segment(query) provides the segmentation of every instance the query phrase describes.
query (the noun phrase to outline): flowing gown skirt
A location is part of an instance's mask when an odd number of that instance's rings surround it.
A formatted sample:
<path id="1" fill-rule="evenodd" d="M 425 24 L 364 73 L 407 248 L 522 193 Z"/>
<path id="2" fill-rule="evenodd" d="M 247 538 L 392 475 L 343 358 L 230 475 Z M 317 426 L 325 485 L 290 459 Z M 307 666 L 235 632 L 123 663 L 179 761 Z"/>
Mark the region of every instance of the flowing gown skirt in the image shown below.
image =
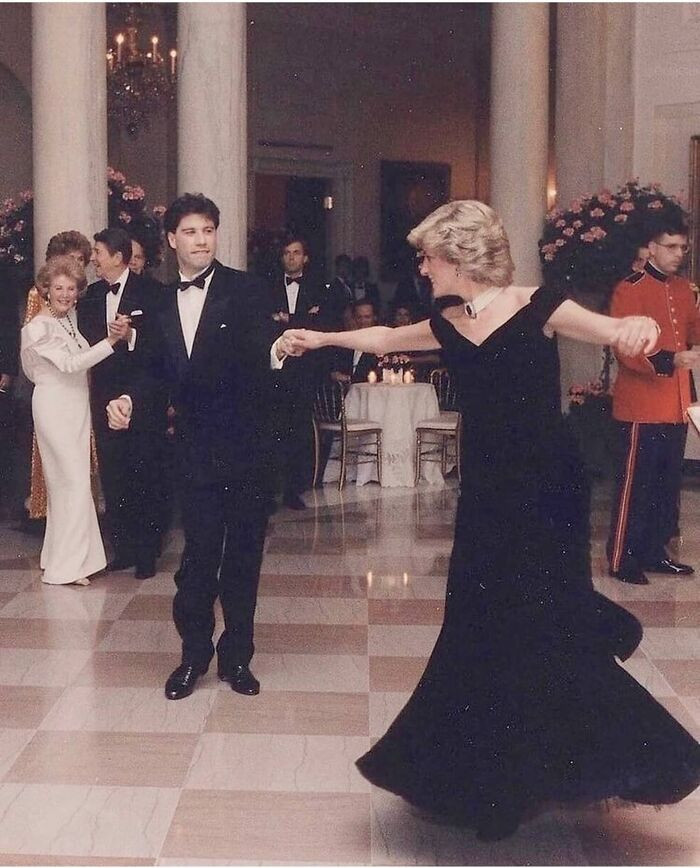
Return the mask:
<path id="1" fill-rule="evenodd" d="M 42 581 L 52 584 L 66 584 L 100 571 L 107 565 L 91 489 L 90 468 L 90 413 L 87 383 L 83 374 L 64 379 L 59 388 L 54 384 L 35 386 L 32 403 L 35 430 L 47 489 L 47 526 L 41 555 Z"/>

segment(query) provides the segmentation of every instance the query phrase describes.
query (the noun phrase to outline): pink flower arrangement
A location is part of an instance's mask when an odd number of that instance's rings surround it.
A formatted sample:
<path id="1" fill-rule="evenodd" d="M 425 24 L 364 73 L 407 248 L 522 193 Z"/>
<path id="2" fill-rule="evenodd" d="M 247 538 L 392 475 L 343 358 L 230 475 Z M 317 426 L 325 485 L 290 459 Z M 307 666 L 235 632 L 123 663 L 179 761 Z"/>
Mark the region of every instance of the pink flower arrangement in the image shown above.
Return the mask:
<path id="1" fill-rule="evenodd" d="M 27 265 L 33 272 L 33 213 L 34 199 L 32 190 L 23 190 L 17 197 L 5 199 L 0 210 L 0 264 L 11 265 Z M 162 216 L 165 210 L 163 206 L 149 210 L 145 204 L 145 192 L 143 186 L 127 184 L 125 174 L 108 166 L 107 175 L 108 213 L 109 226 L 120 225 L 124 226 L 138 222 L 148 227 L 151 236 L 155 238 L 154 248 L 158 247 L 162 232 L 161 226 Z M 159 264 L 161 254 L 151 257 L 150 264 Z"/>
<path id="2" fill-rule="evenodd" d="M 658 184 L 643 186 L 638 179 L 632 179 L 613 192 L 606 188 L 595 194 L 575 197 L 568 209 L 556 208 L 549 212 L 539 244 L 545 282 L 569 288 L 581 298 L 599 309 L 605 309 L 612 288 L 631 271 L 639 248 L 649 239 L 649 230 L 665 216 L 685 216 L 679 198 L 663 194 Z"/>

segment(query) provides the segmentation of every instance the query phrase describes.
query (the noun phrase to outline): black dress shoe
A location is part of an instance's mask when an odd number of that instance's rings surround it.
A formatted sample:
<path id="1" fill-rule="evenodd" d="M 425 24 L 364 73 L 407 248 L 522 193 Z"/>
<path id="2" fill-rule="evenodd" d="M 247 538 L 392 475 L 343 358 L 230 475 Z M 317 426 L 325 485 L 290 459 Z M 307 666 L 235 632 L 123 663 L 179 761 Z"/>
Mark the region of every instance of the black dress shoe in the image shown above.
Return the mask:
<path id="1" fill-rule="evenodd" d="M 208 667 L 203 669 L 192 664 L 188 663 L 183 663 L 174 670 L 166 681 L 165 690 L 165 695 L 168 700 L 176 700 L 184 698 L 192 694 L 194 690 L 198 678 L 206 672 Z"/>
<path id="2" fill-rule="evenodd" d="M 119 556 L 118 554 L 112 561 L 108 563 L 106 569 L 108 572 L 123 571 L 131 568 L 135 566 L 135 557 Z"/>
<path id="3" fill-rule="evenodd" d="M 248 666 L 240 665 L 230 670 L 218 669 L 218 677 L 223 681 L 228 682 L 233 690 L 238 693 L 245 695 L 257 695 L 260 691 L 260 683 L 252 674 Z"/>
<path id="4" fill-rule="evenodd" d="M 631 584 L 640 585 L 648 585 L 649 581 L 644 572 L 640 569 L 629 569 L 627 570 L 611 571 L 610 575 L 620 581 Z"/>
<path id="5" fill-rule="evenodd" d="M 289 494 L 284 496 L 283 502 L 285 506 L 293 510 L 297 510 L 299 511 L 304 510 L 308 507 L 306 505 L 299 495 L 293 494 Z"/>
<path id="6" fill-rule="evenodd" d="M 144 559 L 136 564 L 134 575 L 135 579 L 144 580 L 153 577 L 156 573 L 155 559 Z"/>
<path id="7" fill-rule="evenodd" d="M 692 566 L 676 562 L 669 558 L 664 558 L 657 562 L 650 564 L 644 568 L 651 572 L 675 575 L 690 575 L 694 573 L 694 569 Z"/>

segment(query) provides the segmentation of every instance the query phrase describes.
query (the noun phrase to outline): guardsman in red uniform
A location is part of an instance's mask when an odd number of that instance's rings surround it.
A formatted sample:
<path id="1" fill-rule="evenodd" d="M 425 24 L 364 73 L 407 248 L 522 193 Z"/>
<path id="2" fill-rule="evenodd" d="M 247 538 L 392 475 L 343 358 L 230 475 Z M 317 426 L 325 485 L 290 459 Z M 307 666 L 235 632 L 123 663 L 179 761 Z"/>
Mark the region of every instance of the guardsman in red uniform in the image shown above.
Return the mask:
<path id="1" fill-rule="evenodd" d="M 689 282 L 677 274 L 687 250 L 687 228 L 673 220 L 648 243 L 650 257 L 643 270 L 633 273 L 615 288 L 609 313 L 616 317 L 634 314 L 650 316 L 659 324 L 660 334 L 655 353 L 649 356 L 618 357 L 619 373 L 614 387 L 613 416 L 621 425 L 625 446 L 617 476 L 617 485 L 607 549 L 611 575 L 626 583 L 649 584 L 644 571 L 686 576 L 694 572 L 693 567 L 672 561 L 665 546 L 677 534 L 682 468 L 687 430 L 687 408 L 691 400 L 691 367 L 700 361 L 700 351 L 691 347 L 700 343 L 700 316 Z"/>

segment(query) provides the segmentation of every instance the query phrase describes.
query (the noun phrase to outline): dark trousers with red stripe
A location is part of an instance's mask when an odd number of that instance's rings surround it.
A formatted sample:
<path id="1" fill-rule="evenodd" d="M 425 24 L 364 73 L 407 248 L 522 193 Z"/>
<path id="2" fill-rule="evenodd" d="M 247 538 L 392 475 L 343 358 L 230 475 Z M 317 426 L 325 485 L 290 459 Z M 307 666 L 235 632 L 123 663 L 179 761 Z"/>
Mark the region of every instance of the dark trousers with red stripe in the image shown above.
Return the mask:
<path id="1" fill-rule="evenodd" d="M 623 445 L 617 476 L 607 551 L 611 572 L 624 572 L 642 569 L 668 556 L 664 548 L 671 538 L 678 534 L 680 489 L 687 428 L 684 424 L 620 422 L 619 427 Z"/>

